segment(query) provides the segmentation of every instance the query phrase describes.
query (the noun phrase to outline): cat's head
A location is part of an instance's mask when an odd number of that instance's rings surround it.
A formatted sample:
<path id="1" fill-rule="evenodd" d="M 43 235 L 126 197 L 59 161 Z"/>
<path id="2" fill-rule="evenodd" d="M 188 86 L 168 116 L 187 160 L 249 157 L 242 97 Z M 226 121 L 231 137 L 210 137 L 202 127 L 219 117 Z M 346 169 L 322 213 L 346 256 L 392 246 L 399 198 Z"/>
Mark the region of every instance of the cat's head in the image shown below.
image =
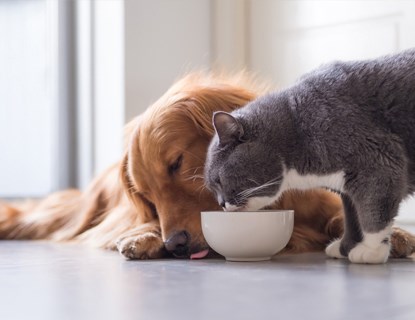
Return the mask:
<path id="1" fill-rule="evenodd" d="M 257 210 L 275 202 L 282 181 L 283 169 L 282 162 L 278 160 L 276 150 L 272 150 L 261 132 L 261 125 L 249 123 L 243 116 L 234 113 L 216 112 L 213 116 L 213 122 L 216 133 L 209 146 L 205 168 L 205 184 L 216 196 L 218 202 L 226 211 L 247 210 Z"/>

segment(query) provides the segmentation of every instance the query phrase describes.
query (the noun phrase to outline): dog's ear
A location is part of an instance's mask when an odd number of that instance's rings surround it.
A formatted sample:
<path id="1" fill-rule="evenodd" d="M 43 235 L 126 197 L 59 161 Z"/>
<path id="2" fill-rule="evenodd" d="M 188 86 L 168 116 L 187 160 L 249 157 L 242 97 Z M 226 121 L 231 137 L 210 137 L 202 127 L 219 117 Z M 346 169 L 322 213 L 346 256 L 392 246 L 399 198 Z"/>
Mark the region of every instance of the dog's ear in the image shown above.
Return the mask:
<path id="1" fill-rule="evenodd" d="M 238 108 L 243 106 L 255 98 L 255 93 L 243 88 L 228 86 L 221 86 L 219 85 L 213 88 L 205 88 L 194 91 L 191 99 L 181 100 L 179 105 L 180 109 L 185 112 L 185 116 L 189 118 L 195 125 L 196 129 L 202 134 L 210 138 L 214 135 L 215 129 L 212 123 L 213 112 L 222 111 L 229 113 Z"/>
<path id="2" fill-rule="evenodd" d="M 149 201 L 144 197 L 138 193 L 131 178 L 129 170 L 129 156 L 128 152 L 126 152 L 121 162 L 121 166 L 120 171 L 122 185 L 125 193 L 137 211 L 137 217 L 142 223 L 146 223 L 151 221 L 157 218 L 157 212 L 154 204 Z"/>

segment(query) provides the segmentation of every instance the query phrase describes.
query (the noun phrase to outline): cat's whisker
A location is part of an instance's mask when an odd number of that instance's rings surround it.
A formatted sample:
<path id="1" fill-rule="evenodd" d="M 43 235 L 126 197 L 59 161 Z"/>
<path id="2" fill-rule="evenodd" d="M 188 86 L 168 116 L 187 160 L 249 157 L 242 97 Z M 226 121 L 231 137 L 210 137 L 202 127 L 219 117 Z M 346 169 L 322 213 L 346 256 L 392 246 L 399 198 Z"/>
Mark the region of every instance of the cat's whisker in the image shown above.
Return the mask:
<path id="1" fill-rule="evenodd" d="M 267 187 L 278 184 L 280 182 L 274 182 L 276 183 L 265 184 L 261 186 L 249 189 L 244 191 L 237 195 L 240 197 L 247 198 L 260 191 L 266 188 Z"/>
<path id="2" fill-rule="evenodd" d="M 255 180 L 251 178 L 252 179 L 248 179 L 248 181 L 250 181 L 258 185 L 259 187 L 260 183 L 259 183 Z"/>
<path id="3" fill-rule="evenodd" d="M 275 178 L 267 182 L 262 185 L 255 187 L 247 189 L 239 193 L 238 196 L 244 197 L 246 198 L 254 193 L 263 189 L 270 186 L 277 184 L 281 182 L 281 177 L 277 177 L 279 178 Z"/>

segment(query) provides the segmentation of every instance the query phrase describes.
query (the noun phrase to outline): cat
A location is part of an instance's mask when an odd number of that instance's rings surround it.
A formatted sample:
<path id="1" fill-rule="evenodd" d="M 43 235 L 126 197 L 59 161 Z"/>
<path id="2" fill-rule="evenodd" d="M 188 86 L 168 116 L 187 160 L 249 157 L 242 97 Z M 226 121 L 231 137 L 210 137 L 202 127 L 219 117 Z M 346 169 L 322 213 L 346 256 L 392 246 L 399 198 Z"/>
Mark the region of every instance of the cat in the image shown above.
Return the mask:
<path id="1" fill-rule="evenodd" d="M 205 185 L 216 195 L 218 203 L 227 211 L 256 210 L 267 206 L 278 200 L 283 192 L 289 189 L 327 188 L 339 193 L 343 202 L 345 217 L 345 231 L 343 237 L 329 244 L 325 251 L 328 256 L 338 258 L 347 258 L 354 263 L 385 263 L 389 257 L 391 228 L 401 201 L 415 191 L 415 48 L 401 53 L 364 61 L 336 62 L 323 66 L 303 76 L 294 85 L 283 90 L 260 97 L 232 113 L 216 112 L 213 116 L 213 123 L 216 133 L 210 144 L 205 165 Z"/>

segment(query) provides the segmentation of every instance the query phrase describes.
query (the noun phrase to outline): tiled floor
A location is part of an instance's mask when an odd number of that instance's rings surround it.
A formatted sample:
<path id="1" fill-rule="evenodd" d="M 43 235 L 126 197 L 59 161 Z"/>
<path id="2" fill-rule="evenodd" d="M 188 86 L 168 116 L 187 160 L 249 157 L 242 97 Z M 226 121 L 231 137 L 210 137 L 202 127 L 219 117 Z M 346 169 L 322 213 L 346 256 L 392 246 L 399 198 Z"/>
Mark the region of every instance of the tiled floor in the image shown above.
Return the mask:
<path id="1" fill-rule="evenodd" d="M 0 246 L 0 320 L 27 319 L 51 320 L 116 319 L 170 319 L 331 319 L 415 319 L 415 262 L 408 260 L 395 260 L 383 265 L 353 265 L 343 261 L 328 259 L 320 253 L 276 257 L 272 262 L 227 262 L 223 260 L 207 260 L 193 261 L 183 260 L 125 261 L 117 253 L 88 248 L 78 245 L 69 245 L 44 242 L 23 242 L 1 241 Z"/>

